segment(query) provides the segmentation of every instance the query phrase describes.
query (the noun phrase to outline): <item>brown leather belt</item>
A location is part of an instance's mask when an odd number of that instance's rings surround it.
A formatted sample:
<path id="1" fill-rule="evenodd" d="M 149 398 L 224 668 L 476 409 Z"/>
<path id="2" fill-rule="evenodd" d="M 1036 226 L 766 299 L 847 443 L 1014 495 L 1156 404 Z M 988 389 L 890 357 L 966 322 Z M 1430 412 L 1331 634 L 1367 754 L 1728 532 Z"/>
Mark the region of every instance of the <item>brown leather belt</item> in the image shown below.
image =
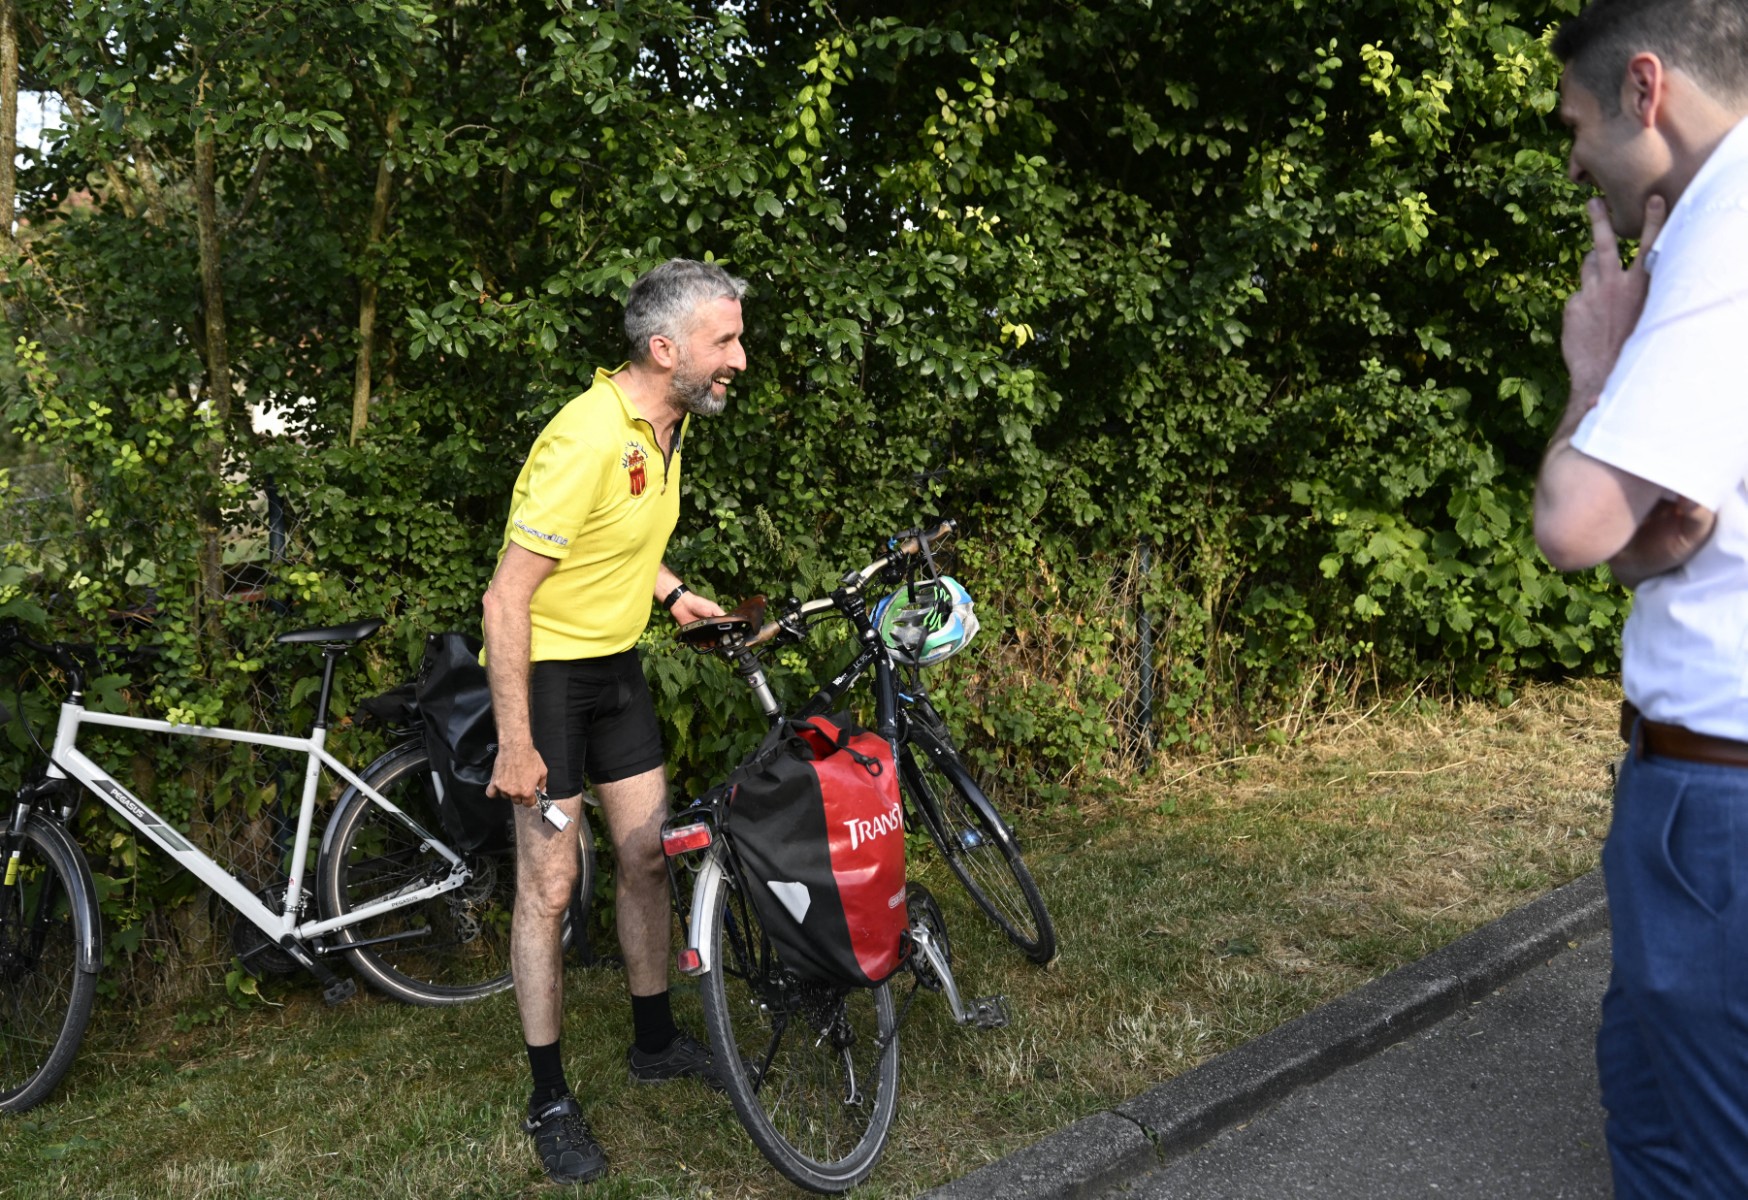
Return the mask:
<path id="1" fill-rule="evenodd" d="M 1636 720 L 1639 738 L 1638 750 L 1647 757 L 1662 757 L 1694 762 L 1735 767 L 1748 767 L 1748 743 L 1695 732 L 1680 726 L 1643 719 L 1631 702 L 1623 702 L 1620 729 L 1622 739 L 1631 747 Z"/>

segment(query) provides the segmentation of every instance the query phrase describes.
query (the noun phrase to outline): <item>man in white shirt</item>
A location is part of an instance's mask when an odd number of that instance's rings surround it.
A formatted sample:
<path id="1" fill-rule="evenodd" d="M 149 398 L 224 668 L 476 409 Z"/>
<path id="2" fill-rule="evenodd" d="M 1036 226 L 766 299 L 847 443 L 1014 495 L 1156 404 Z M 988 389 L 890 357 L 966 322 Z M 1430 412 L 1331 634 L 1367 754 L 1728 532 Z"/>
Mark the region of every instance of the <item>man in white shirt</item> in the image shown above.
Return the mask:
<path id="1" fill-rule="evenodd" d="M 1565 65 L 1560 116 L 1572 130 L 1571 175 L 1604 193 L 1589 206 L 1595 242 L 1566 311 L 1561 347 L 1572 378 L 1568 405 L 1543 460 L 1535 497 L 1536 540 L 1551 563 L 1566 571 L 1606 564 L 1635 595 L 1623 642 L 1624 732 L 1629 744 L 1616 790 L 1614 820 L 1603 855 L 1613 926 L 1613 976 L 1604 1002 L 1598 1057 L 1616 1197 L 1748 1197 L 1748 486 L 1748 123 L 1748 0 L 1597 0 L 1561 27 L 1553 47 Z M 1616 236 L 1640 239 L 1638 258 L 1623 271 Z"/>

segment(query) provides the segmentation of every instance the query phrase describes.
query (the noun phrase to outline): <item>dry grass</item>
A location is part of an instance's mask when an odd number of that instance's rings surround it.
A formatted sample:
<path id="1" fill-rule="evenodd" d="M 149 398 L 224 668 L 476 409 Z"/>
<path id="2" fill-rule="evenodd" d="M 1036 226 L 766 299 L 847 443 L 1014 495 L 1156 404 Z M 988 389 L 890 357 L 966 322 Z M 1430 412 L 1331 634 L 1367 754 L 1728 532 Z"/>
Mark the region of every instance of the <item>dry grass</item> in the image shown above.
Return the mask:
<path id="1" fill-rule="evenodd" d="M 1531 688 L 1511 707 L 1437 703 L 1421 695 L 1304 721 L 1292 745 L 1238 758 L 1169 761 L 1126 790 L 1021 816 L 1029 857 L 1055 913 L 1064 950 L 1051 970 L 1032 968 L 997 940 L 928 857 L 916 865 L 945 906 L 963 989 L 1008 994 L 1017 1020 L 1007 1031 L 960 1031 L 932 998 L 919 999 L 904 1027 L 901 1107 L 890 1147 L 865 1196 L 911 1196 L 1149 1087 L 1430 950 L 1591 868 L 1608 818 L 1606 769 L 1616 751 L 1611 687 Z M 331 1011 L 303 986 L 270 989 L 283 1004 L 188 1030 L 174 1008 L 100 1011 L 85 1053 L 53 1102 L 0 1123 L 0 1194 L 11 1196 L 536 1196 L 550 1193 L 513 1121 L 527 1082 L 511 997 L 441 1012 L 365 1000 Z M 571 972 L 565 1042 L 571 1075 L 616 1166 L 590 1196 L 795 1196 L 755 1153 L 725 1102 L 697 1088 L 641 1089 L 626 1083 L 622 1058 L 630 1027 L 620 980 L 609 972 Z M 699 1025 L 694 996 L 678 993 L 682 1021 Z"/>
<path id="2" fill-rule="evenodd" d="M 1155 784 L 1106 807 L 1108 812 L 1128 805 L 1177 804 L 1184 821 L 1205 823 L 1223 814 L 1289 818 L 1326 827 L 1390 835 L 1393 861 L 1383 871 L 1351 867 L 1330 877 L 1308 900 L 1338 904 L 1359 890 L 1370 906 L 1387 899 L 1412 917 L 1426 919 L 1461 910 L 1467 918 L 1491 919 L 1511 906 L 1510 890 L 1500 890 L 1501 850 L 1551 866 L 1588 858 L 1608 823 L 1607 770 L 1620 753 L 1615 727 L 1620 699 L 1617 686 L 1598 684 L 1531 688 L 1506 708 L 1475 700 L 1444 704 L 1416 696 L 1323 717 L 1290 748 L 1164 770 Z"/>

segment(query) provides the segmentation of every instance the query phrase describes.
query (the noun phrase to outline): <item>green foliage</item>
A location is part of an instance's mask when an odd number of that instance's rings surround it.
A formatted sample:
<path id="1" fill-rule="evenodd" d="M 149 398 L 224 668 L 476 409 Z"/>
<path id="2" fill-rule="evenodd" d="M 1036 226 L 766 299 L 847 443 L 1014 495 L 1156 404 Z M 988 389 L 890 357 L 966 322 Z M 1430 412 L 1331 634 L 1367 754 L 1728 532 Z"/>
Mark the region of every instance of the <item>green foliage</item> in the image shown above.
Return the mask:
<path id="1" fill-rule="evenodd" d="M 143 711 L 298 724 L 309 717 L 309 684 L 260 685 L 288 662 L 270 643 L 282 629 L 382 613 L 392 625 L 351 685 L 357 695 L 405 676 L 427 629 L 475 626 L 516 468 L 542 421 L 624 351 L 617 321 L 626 284 L 669 255 L 716 258 L 749 280 L 749 369 L 724 415 L 700 425 L 686 447 L 686 504 L 669 560 L 694 585 L 718 593 L 813 594 L 893 531 L 939 511 L 967 517 L 985 635 L 943 694 L 981 767 L 1036 788 L 1070 786 L 1130 742 L 1136 604 L 1150 614 L 1161 742 L 1204 746 L 1224 713 L 1264 713 L 1332 663 L 1388 679 L 1435 675 L 1482 694 L 1519 674 L 1610 669 L 1624 603 L 1597 573 L 1561 578 L 1539 560 L 1528 533 L 1528 495 L 1542 440 L 1564 394 L 1554 332 L 1586 235 L 1557 130 L 1549 30 L 1572 1 L 1347 0 L 1325 5 L 1128 0 L 1103 5 L 548 3 L 84 0 L 70 8 L 24 0 L 28 85 L 65 97 L 65 124 L 20 178 L 29 224 L 3 284 L 10 362 L 0 372 L 0 412 L 28 455 L 65 464 L 70 512 L 49 540 L 8 545 L 0 565 L 0 612 L 135 654 L 123 702 Z M 643 645 L 684 788 L 699 788 L 746 746 L 752 709 L 726 670 L 677 649 L 659 619 Z M 231 397 L 214 396 L 194 148 L 211 137 Z M 156 757 L 153 798 L 186 819 L 227 766 Z M 784 665 L 783 688 L 848 654 L 818 645 Z M 370 402 L 358 427 L 353 388 L 367 343 Z M 287 433 L 257 434 L 249 406 L 277 410 Z M 288 541 L 275 550 L 269 495 L 290 511 Z M 147 603 L 149 624 L 111 618 Z"/>

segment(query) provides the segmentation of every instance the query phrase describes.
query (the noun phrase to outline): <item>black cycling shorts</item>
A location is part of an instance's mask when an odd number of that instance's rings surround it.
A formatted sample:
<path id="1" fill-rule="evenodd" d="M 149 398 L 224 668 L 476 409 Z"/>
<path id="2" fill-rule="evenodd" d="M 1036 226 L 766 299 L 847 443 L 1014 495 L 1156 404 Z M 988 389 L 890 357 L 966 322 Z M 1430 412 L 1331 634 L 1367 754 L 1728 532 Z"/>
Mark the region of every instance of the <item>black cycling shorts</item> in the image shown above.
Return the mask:
<path id="1" fill-rule="evenodd" d="M 629 778 L 663 765 L 664 751 L 654 704 L 636 650 L 629 649 L 618 654 L 592 659 L 535 661 L 530 667 L 531 739 L 547 766 L 547 793 L 556 798 L 568 798 L 584 791 L 585 781 L 599 785 Z"/>

